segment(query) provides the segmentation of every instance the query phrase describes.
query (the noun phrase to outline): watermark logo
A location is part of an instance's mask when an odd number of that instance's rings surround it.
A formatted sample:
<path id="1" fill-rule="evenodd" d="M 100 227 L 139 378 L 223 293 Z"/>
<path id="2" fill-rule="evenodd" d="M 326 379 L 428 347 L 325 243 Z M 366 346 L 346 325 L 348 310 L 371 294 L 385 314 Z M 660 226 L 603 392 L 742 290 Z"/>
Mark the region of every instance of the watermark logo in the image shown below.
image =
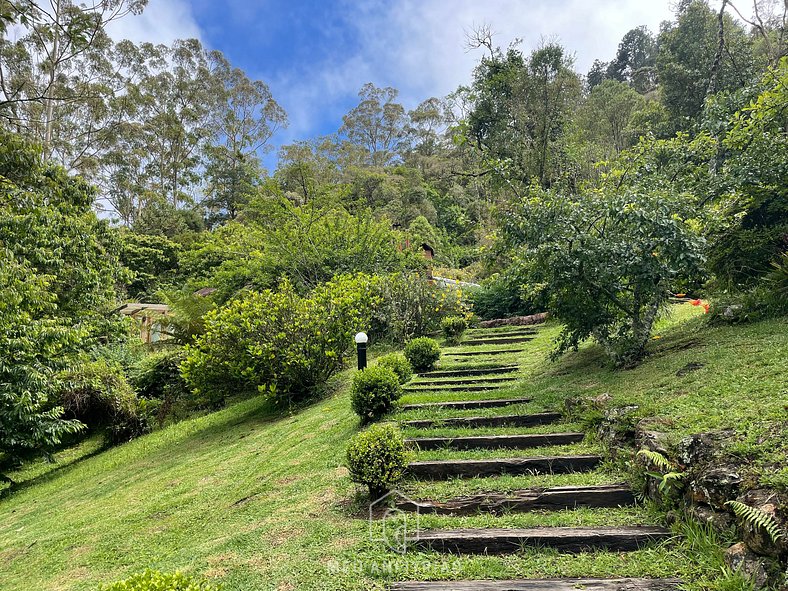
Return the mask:
<path id="1" fill-rule="evenodd" d="M 419 540 L 419 523 L 420 517 L 419 504 L 395 489 L 372 502 L 369 507 L 369 532 L 371 541 L 384 543 L 388 549 L 400 554 L 406 554 L 409 545 Z"/>

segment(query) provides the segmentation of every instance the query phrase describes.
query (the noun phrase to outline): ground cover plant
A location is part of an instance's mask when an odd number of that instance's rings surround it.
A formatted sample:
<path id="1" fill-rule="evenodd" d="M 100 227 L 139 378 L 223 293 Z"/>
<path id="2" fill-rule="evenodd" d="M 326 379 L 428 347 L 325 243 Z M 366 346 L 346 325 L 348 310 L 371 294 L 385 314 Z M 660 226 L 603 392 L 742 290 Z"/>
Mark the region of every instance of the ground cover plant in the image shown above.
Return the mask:
<path id="1" fill-rule="evenodd" d="M 427 555 L 396 558 L 368 540 L 367 521 L 354 518 L 346 506 L 356 492 L 343 466 L 345 446 L 357 428 L 346 390 L 292 416 L 279 416 L 258 396 L 218 412 L 172 425 L 122 446 L 96 454 L 89 441 L 77 449 L 58 452 L 59 464 L 34 464 L 10 475 L 20 484 L 0 499 L 0 544 L 4 549 L 4 584 L 8 589 L 51 588 L 88 589 L 132 575 L 142 564 L 167 572 L 182 570 L 240 590 L 287 584 L 302 588 L 380 589 L 384 578 L 429 577 L 611 575 L 682 576 L 692 589 L 713 588 L 719 573 L 719 547 L 693 537 L 668 549 L 639 551 L 622 557 L 595 553 L 570 556 L 528 552 L 510 557 L 452 557 L 446 562 L 424 561 Z M 512 356 L 520 362 L 523 381 L 507 393 L 533 397 L 525 410 L 532 412 L 560 407 L 569 396 L 610 394 L 612 405 L 640 404 L 650 414 L 664 417 L 670 437 L 722 428 L 737 429 L 741 450 L 751 459 L 752 477 L 770 485 L 787 486 L 778 458 L 784 457 L 783 438 L 772 438 L 768 447 L 757 442 L 781 423 L 782 401 L 772 393 L 779 390 L 787 356 L 786 323 L 769 321 L 745 325 L 707 326 L 702 309 L 684 303 L 658 325 L 642 365 L 623 373 L 610 368 L 601 349 L 588 344 L 556 363 L 545 360 L 560 329 L 556 324 L 542 330 L 527 351 Z M 504 490 L 532 486 L 610 482 L 612 466 L 603 466 L 598 473 L 548 476 L 513 476 L 457 482 L 405 483 L 408 495 L 437 498 L 494 489 Z M 652 522 L 660 517 L 626 509 L 616 519 Z M 573 519 L 601 519 L 597 512 L 555 516 L 555 523 L 577 523 Z M 408 394 L 402 401 L 416 402 L 435 398 L 425 394 Z M 689 363 L 703 363 L 697 371 L 675 375 Z M 399 418 L 433 417 L 413 411 Z M 512 517 L 510 524 L 526 524 L 528 517 Z M 34 509 L 46 498 L 48 511 Z"/>

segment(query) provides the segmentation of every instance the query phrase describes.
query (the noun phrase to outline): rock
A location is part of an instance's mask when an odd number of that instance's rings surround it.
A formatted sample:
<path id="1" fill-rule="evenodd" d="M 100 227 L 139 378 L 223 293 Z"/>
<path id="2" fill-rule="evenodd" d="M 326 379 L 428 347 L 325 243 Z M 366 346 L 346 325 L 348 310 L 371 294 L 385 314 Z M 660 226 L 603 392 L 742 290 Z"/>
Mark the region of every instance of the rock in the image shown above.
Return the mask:
<path id="1" fill-rule="evenodd" d="M 544 312 L 527 316 L 517 316 L 508 318 L 496 319 L 479 322 L 479 326 L 482 328 L 491 328 L 503 326 L 526 326 L 544 323 L 549 317 L 548 313 Z"/>
<path id="2" fill-rule="evenodd" d="M 729 513 L 715 510 L 710 507 L 698 505 L 691 505 L 689 509 L 690 515 L 697 521 L 701 523 L 705 523 L 710 525 L 719 533 L 727 532 L 734 525 L 734 521 L 732 517 Z"/>
<path id="3" fill-rule="evenodd" d="M 726 510 L 725 502 L 737 498 L 742 479 L 737 467 L 730 465 L 725 465 L 703 472 L 690 482 L 688 491 L 692 502 L 703 503 L 720 510 Z"/>
<path id="4" fill-rule="evenodd" d="M 788 552 L 788 546 L 784 537 L 775 542 L 764 528 L 763 528 L 738 518 L 739 525 L 743 540 L 750 550 L 762 556 L 778 557 Z M 772 518 L 782 531 L 786 533 L 786 525 L 777 512 L 780 505 L 780 499 L 777 492 L 766 489 L 754 489 L 743 494 L 737 500 L 762 512 Z"/>
<path id="5" fill-rule="evenodd" d="M 748 550 L 745 544 L 740 542 L 732 546 L 725 551 L 725 563 L 734 571 L 740 571 L 747 576 L 751 577 L 756 586 L 760 588 L 766 586 L 769 582 L 769 574 L 765 562 Z"/>
<path id="6" fill-rule="evenodd" d="M 637 449 L 647 449 L 658 452 L 670 458 L 668 439 L 668 435 L 655 428 L 660 427 L 668 426 L 670 422 L 665 419 L 657 417 L 647 417 L 638 422 L 635 428 L 635 441 Z"/>
<path id="7" fill-rule="evenodd" d="M 607 445 L 611 453 L 615 456 L 617 449 L 624 447 L 628 444 L 633 443 L 635 438 L 635 414 L 639 409 L 639 405 L 630 405 L 624 407 L 612 408 L 605 412 L 604 418 L 598 430 L 598 433 L 603 442 Z"/>
<path id="8" fill-rule="evenodd" d="M 734 432 L 729 430 L 696 434 L 691 435 L 684 438 L 680 441 L 677 447 L 677 458 L 680 464 L 685 468 L 690 468 L 702 464 L 710 462 L 722 455 L 722 448 L 725 443 L 734 437 Z"/>

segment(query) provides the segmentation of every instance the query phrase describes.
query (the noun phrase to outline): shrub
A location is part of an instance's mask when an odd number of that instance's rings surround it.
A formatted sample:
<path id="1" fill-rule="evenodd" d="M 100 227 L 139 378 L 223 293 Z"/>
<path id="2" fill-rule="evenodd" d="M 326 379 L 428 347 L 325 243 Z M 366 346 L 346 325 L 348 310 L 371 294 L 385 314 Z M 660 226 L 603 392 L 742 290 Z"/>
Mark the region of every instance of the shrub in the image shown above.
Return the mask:
<path id="1" fill-rule="evenodd" d="M 594 337 L 617 366 L 630 365 L 642 359 L 654 323 L 666 306 L 668 297 L 678 282 L 702 275 L 703 241 L 698 237 L 696 220 L 690 218 L 695 212 L 685 196 L 668 188 L 626 189 L 609 189 L 580 196 L 564 196 L 553 191 L 532 187 L 528 195 L 519 200 L 509 216 L 508 237 L 520 250 L 528 284 L 535 286 L 544 285 L 550 298 L 549 310 L 566 325 L 558 342 L 557 354 L 576 347 L 585 339 Z"/>
<path id="2" fill-rule="evenodd" d="M 288 281 L 283 281 L 278 291 L 247 292 L 220 309 L 206 314 L 206 333 L 186 348 L 187 356 L 182 365 L 183 375 L 203 406 L 219 407 L 229 395 L 253 391 L 265 392 L 278 404 L 290 404 L 314 396 L 332 375 L 342 367 L 345 358 L 353 346 L 353 335 L 370 324 L 369 315 L 376 301 L 374 293 L 375 279 L 364 275 L 340 276 L 315 289 L 306 297 L 299 296 Z"/>
<path id="3" fill-rule="evenodd" d="M 397 343 L 403 344 L 412 338 L 422 336 L 439 329 L 442 318 L 449 316 L 464 316 L 469 309 L 465 299 L 465 293 L 460 289 L 440 286 L 427 280 L 427 278 L 417 273 L 401 273 L 385 276 L 380 285 L 381 301 L 374 314 L 375 325 L 373 332 L 386 337 Z"/>
<path id="4" fill-rule="evenodd" d="M 410 455 L 406 449 L 403 437 L 398 429 L 391 424 L 373 425 L 373 426 L 353 437 L 347 448 L 347 465 L 352 481 L 367 486 L 369 490 L 370 499 L 375 500 L 382 496 L 402 478 L 407 467 Z"/>
<path id="5" fill-rule="evenodd" d="M 419 337 L 411 341 L 406 345 L 404 353 L 413 368 L 417 371 L 426 371 L 434 368 L 441 355 L 440 347 L 434 339 L 427 337 Z"/>
<path id="6" fill-rule="evenodd" d="M 397 376 L 400 384 L 405 384 L 411 379 L 413 371 L 412 367 L 409 362 L 402 353 L 391 353 L 377 358 L 377 366 L 387 368 L 394 372 Z"/>
<path id="7" fill-rule="evenodd" d="M 482 287 L 469 291 L 469 299 L 474 313 L 483 320 L 487 320 L 517 316 L 522 316 L 542 312 L 546 309 L 547 302 L 545 297 L 538 293 L 530 294 L 524 290 L 522 281 L 518 276 L 517 265 L 512 265 L 505 274 L 495 276 L 483 282 Z"/>
<path id="8" fill-rule="evenodd" d="M 102 359 L 81 364 L 62 374 L 63 385 L 58 396 L 59 403 L 68 417 L 77 419 L 91 428 L 105 428 L 112 441 L 117 442 L 129 439 L 149 431 L 146 419 L 140 411 L 139 402 L 133 390 L 119 367 Z"/>
<path id="9" fill-rule="evenodd" d="M 374 422 L 392 410 L 403 393 L 397 376 L 391 369 L 376 366 L 367 368 L 356 373 L 353 377 L 351 393 L 351 404 L 354 411 L 361 417 L 362 423 Z"/>
<path id="10" fill-rule="evenodd" d="M 468 327 L 468 322 L 464 317 L 458 316 L 447 316 L 441 320 L 441 330 L 445 340 L 449 343 L 456 344 L 460 342 L 465 331 Z"/>
<path id="11" fill-rule="evenodd" d="M 164 573 L 157 571 L 148 570 L 134 575 L 125 580 L 116 582 L 107 586 L 101 585 L 98 591 L 219 591 L 221 587 L 197 580 L 181 573 Z"/>
<path id="12" fill-rule="evenodd" d="M 160 401 L 157 418 L 160 425 L 178 404 L 190 399 L 191 395 L 187 384 L 181 374 L 180 366 L 185 358 L 185 351 L 181 348 L 172 348 L 150 354 L 140 359 L 131 371 L 131 381 L 138 395 L 146 399 Z"/>

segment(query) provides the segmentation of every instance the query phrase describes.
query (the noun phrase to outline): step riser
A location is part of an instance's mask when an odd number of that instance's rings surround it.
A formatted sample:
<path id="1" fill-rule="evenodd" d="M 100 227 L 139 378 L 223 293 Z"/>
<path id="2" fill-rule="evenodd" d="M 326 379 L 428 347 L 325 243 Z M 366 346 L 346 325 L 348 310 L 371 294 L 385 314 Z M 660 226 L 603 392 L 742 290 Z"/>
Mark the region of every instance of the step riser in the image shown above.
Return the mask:
<path id="1" fill-rule="evenodd" d="M 406 443 L 421 450 L 449 449 L 454 450 L 489 449 L 526 449 L 539 447 L 574 444 L 584 440 L 584 433 L 557 433 L 555 434 L 544 434 L 477 437 L 435 438 L 419 438 L 407 439 Z"/>
<path id="2" fill-rule="evenodd" d="M 455 499 L 442 502 L 423 501 L 419 502 L 403 501 L 396 505 L 399 510 L 424 514 L 455 515 L 476 515 L 482 513 L 498 515 L 511 512 L 551 511 L 570 510 L 578 508 L 615 508 L 633 505 L 635 500 L 632 490 L 625 486 L 593 486 L 591 487 L 560 487 L 553 489 L 515 491 L 505 494 L 493 493 Z"/>
<path id="3" fill-rule="evenodd" d="M 540 413 L 540 414 L 485 417 L 451 418 L 440 420 L 416 420 L 403 422 L 401 426 L 413 428 L 456 427 L 476 428 L 481 427 L 528 427 L 554 423 L 562 420 L 562 415 L 558 413 Z"/>
<path id="4" fill-rule="evenodd" d="M 403 388 L 403 393 L 419 393 L 454 392 L 476 392 L 496 390 L 502 388 L 505 384 L 495 386 L 487 386 L 473 385 L 463 386 L 443 387 L 407 388 Z"/>
<path id="5" fill-rule="evenodd" d="M 500 350 L 484 351 L 453 352 L 444 353 L 444 356 L 450 356 L 465 357 L 472 356 L 495 355 L 506 354 L 521 353 L 527 350 L 525 349 L 498 349 Z"/>
<path id="6" fill-rule="evenodd" d="M 454 401 L 435 403 L 426 403 L 403 405 L 402 411 L 425 409 L 441 409 L 458 410 L 467 409 L 498 408 L 518 404 L 530 403 L 533 400 L 529 398 L 523 398 L 519 399 L 507 399 L 467 401 Z"/>
<path id="7" fill-rule="evenodd" d="M 411 463 L 408 467 L 407 473 L 415 478 L 440 480 L 454 477 L 463 478 L 488 477 L 506 474 L 514 475 L 556 474 L 587 471 L 592 470 L 598 466 L 602 460 L 600 456 L 554 456 L 554 457 L 520 458 L 489 460 L 424 461 Z"/>
<path id="8" fill-rule="evenodd" d="M 549 547 L 562 552 L 575 553 L 594 550 L 621 551 L 635 551 L 656 542 L 667 540 L 671 537 L 670 532 L 661 528 L 536 528 L 532 530 L 464 530 L 425 532 L 409 540 L 418 549 L 463 554 L 502 554 L 515 553 L 526 547 Z"/>
<path id="9" fill-rule="evenodd" d="M 460 342 L 462 346 L 470 346 L 491 345 L 506 344 L 523 343 L 532 341 L 534 337 L 508 337 L 504 338 L 471 339 Z"/>
<path id="10" fill-rule="evenodd" d="M 506 367 L 490 368 L 485 368 L 461 370 L 434 371 L 417 374 L 421 378 L 455 377 L 470 376 L 479 376 L 501 374 L 512 373 L 518 371 L 518 366 L 504 366 Z"/>
<path id="11" fill-rule="evenodd" d="M 443 386 L 478 385 L 496 385 L 505 384 L 517 381 L 517 377 L 514 376 L 510 377 L 504 377 L 456 379 L 446 379 L 442 381 L 435 380 L 425 381 L 414 381 L 409 384 L 409 387 L 417 388 L 418 387 Z"/>
<path id="12" fill-rule="evenodd" d="M 527 579 L 525 580 L 491 581 L 484 580 L 474 581 L 431 582 L 408 582 L 394 583 L 389 586 L 389 591 L 577 591 L 581 589 L 585 591 L 677 591 L 679 581 L 666 579 Z"/>

